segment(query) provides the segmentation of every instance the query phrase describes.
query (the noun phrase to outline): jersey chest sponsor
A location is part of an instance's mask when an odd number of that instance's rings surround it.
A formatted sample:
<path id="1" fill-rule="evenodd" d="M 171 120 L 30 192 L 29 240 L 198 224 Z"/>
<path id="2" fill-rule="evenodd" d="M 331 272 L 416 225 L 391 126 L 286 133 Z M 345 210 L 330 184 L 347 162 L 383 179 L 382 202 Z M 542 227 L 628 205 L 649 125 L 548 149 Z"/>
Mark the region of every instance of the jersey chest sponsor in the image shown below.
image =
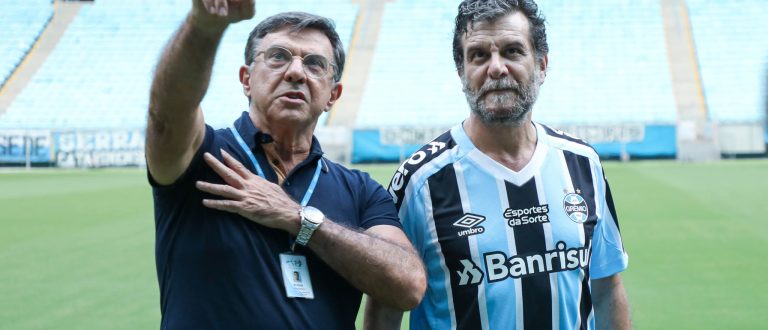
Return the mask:
<path id="1" fill-rule="evenodd" d="M 543 248 L 545 238 L 540 230 L 518 232 L 518 230 L 535 226 L 551 226 L 552 231 L 565 236 L 564 231 L 576 231 L 588 217 L 594 216 L 594 210 L 588 208 L 580 192 L 565 192 L 558 198 L 548 198 L 554 203 L 513 207 L 493 212 L 457 213 L 452 215 L 447 219 L 456 219 L 442 225 L 444 229 L 438 239 L 442 242 L 463 241 L 471 238 L 477 242 L 472 244 L 479 258 L 473 258 L 467 244 L 441 244 L 445 258 L 454 261 L 448 263 L 452 277 L 457 280 L 459 286 L 476 285 L 483 281 L 490 283 L 538 275 L 589 268 L 591 250 L 589 238 L 586 246 L 560 240 L 550 249 Z M 528 244 L 532 241 L 541 240 L 541 247 L 532 250 L 521 249 L 520 244 Z M 511 243 L 517 246 L 517 250 L 527 252 L 518 254 L 511 254 L 507 248 L 509 239 L 522 240 Z M 518 238 L 513 235 L 502 235 L 503 239 L 497 235 L 485 236 L 492 231 L 514 232 L 518 235 L 525 235 Z M 540 233 L 532 237 L 530 233 Z"/>
<path id="2" fill-rule="evenodd" d="M 459 268 L 452 270 L 459 280 L 459 286 L 476 285 L 485 280 L 490 283 L 511 279 L 516 279 L 525 277 L 579 269 L 586 269 L 590 264 L 591 247 L 568 247 L 565 242 L 561 241 L 556 244 L 555 249 L 539 253 L 509 256 L 504 251 L 495 251 L 484 253 L 482 259 L 482 264 L 480 265 L 470 258 L 463 258 L 458 261 Z"/>

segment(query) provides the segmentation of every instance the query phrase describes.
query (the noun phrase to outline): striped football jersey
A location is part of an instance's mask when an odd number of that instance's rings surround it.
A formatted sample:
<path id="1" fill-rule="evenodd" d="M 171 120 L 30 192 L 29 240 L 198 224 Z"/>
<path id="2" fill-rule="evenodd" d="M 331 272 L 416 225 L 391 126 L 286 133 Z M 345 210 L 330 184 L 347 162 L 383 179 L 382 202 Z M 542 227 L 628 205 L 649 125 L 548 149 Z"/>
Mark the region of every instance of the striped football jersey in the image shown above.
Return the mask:
<path id="1" fill-rule="evenodd" d="M 515 172 L 493 160 L 475 147 L 460 124 L 418 150 L 397 169 L 388 188 L 397 206 L 404 230 L 426 264 L 428 287 L 422 303 L 410 313 L 411 329 L 594 329 L 594 318 L 590 292 L 590 280 L 609 276 L 627 269 L 628 257 L 624 250 L 611 194 L 596 152 L 585 142 L 543 125 L 535 123 L 538 140 L 532 159 L 521 171 Z"/>

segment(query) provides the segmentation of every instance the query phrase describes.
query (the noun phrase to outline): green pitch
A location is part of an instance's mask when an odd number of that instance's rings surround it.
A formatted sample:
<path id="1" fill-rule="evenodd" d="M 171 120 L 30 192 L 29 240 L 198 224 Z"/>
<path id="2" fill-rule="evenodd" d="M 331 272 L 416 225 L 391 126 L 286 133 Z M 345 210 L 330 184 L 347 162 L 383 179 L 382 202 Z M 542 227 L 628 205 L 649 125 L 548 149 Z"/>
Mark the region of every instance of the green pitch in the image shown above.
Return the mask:
<path id="1" fill-rule="evenodd" d="M 0 329 L 157 329 L 159 325 L 159 298 L 154 265 L 154 225 L 151 194 L 143 170 L 100 170 L 78 171 L 43 170 L 0 174 Z M 762 310 L 768 305 L 765 252 L 768 240 L 768 204 L 764 194 L 768 185 L 768 160 L 753 161 L 727 161 L 710 164 L 683 164 L 671 162 L 606 163 L 605 169 L 614 194 L 626 247 L 630 254 L 630 268 L 623 275 L 631 301 L 634 325 L 639 329 L 756 329 L 768 324 L 768 315 Z M 359 166 L 381 182 L 386 182 L 396 166 L 390 165 Z"/>

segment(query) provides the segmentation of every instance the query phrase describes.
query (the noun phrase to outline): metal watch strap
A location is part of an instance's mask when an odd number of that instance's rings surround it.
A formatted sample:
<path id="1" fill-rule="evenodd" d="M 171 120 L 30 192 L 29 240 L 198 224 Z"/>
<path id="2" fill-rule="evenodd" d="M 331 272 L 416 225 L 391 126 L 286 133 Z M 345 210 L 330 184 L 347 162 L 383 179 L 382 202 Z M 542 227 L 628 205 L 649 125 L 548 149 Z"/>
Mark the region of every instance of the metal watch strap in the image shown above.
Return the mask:
<path id="1" fill-rule="evenodd" d="M 298 244 L 303 246 L 307 245 L 315 230 L 322 224 L 324 216 L 321 211 L 311 206 L 302 208 L 299 212 L 301 219 L 301 226 L 296 238 L 290 249 L 294 250 L 297 243 Z M 317 218 L 312 220 L 309 219 L 310 215 Z"/>

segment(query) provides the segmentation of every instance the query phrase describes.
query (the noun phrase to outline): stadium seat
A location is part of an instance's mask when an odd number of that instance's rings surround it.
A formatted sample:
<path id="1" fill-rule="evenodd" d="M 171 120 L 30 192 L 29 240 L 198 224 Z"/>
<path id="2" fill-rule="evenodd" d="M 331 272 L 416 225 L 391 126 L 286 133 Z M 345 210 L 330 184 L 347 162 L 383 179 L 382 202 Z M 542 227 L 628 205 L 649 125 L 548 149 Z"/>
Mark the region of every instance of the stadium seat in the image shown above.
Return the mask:
<path id="1" fill-rule="evenodd" d="M 534 120 L 552 124 L 611 123 L 675 123 L 676 111 L 666 53 L 663 25 L 658 0 L 621 1 L 607 6 L 604 1 L 592 0 L 578 1 L 550 0 L 540 2 L 540 8 L 548 19 L 549 71 L 534 112 Z M 468 110 L 452 58 L 452 34 L 456 3 L 437 0 L 396 1 L 386 5 L 381 34 L 357 121 L 357 127 L 404 126 L 445 126 L 457 123 L 467 116 Z"/>
<path id="2" fill-rule="evenodd" d="M 3 86 L 14 70 L 18 66 L 34 44 L 52 17 L 53 11 L 50 0 L 27 0 L 23 1 L 7 0 L 0 0 L 0 40 L 3 50 L 0 54 L 0 86 Z"/>
<path id="3" fill-rule="evenodd" d="M 56 47 L 24 90 L 18 95 L 5 114 L 0 117 L 0 128 L 95 129 L 126 128 L 143 128 L 146 123 L 146 112 L 153 68 L 164 46 L 189 10 L 190 3 L 186 0 L 151 1 L 147 0 L 100 0 L 90 4 L 84 4 Z M 243 51 L 248 34 L 256 22 L 274 13 L 290 10 L 300 10 L 336 18 L 337 27 L 345 46 L 349 44 L 359 6 L 345 0 L 337 0 L 318 2 L 307 0 L 284 2 L 279 0 L 257 1 L 257 17 L 250 21 L 234 25 L 227 32 L 221 44 L 214 67 L 211 88 L 202 103 L 207 122 L 217 127 L 226 127 L 248 106 L 238 81 L 238 70 L 243 61 Z"/>
<path id="4" fill-rule="evenodd" d="M 768 69 L 768 19 L 768 6 L 764 0 L 716 1 L 698 0 L 688 0 L 692 29 L 698 57 L 705 98 L 711 118 L 719 122 L 748 122 L 763 121 L 764 115 L 766 82 Z"/>

